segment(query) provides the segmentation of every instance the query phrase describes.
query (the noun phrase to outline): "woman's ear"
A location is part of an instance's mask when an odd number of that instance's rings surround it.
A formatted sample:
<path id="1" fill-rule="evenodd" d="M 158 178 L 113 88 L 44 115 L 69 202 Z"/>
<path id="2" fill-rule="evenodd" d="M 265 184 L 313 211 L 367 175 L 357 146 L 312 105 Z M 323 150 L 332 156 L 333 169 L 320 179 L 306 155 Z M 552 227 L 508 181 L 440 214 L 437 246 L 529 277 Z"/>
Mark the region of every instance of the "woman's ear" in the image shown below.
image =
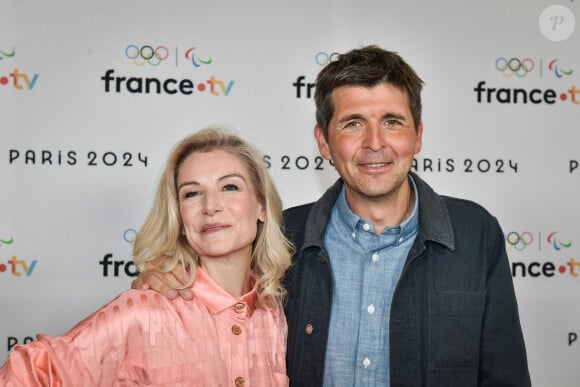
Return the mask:
<path id="1" fill-rule="evenodd" d="M 258 221 L 262 223 L 264 223 L 266 218 L 266 212 L 263 206 L 260 206 L 260 209 L 258 215 Z"/>

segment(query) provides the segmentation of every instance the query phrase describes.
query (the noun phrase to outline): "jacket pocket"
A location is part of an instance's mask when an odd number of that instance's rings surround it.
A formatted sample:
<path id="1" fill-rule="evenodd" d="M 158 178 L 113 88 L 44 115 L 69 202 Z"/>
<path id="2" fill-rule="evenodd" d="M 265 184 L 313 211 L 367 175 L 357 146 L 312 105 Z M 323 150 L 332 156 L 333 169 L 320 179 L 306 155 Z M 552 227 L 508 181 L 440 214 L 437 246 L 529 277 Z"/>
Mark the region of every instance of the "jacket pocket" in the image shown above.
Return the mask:
<path id="1" fill-rule="evenodd" d="M 430 292 L 428 302 L 428 351 L 429 369 L 433 371 L 449 369 L 455 367 L 478 367 L 482 322 L 485 300 L 485 292 L 441 291 L 443 292 Z"/>

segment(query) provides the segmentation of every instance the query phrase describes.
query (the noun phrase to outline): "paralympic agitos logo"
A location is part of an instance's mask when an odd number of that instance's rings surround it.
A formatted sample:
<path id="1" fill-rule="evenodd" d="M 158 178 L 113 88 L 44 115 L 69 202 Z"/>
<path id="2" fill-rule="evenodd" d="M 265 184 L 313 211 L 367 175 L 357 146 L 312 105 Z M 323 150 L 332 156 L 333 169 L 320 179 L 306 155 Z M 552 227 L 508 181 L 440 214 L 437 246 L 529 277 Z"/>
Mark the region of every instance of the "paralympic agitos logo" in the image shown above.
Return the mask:
<path id="1" fill-rule="evenodd" d="M 493 85 L 488 85 L 486 80 L 480 80 L 474 89 L 477 103 L 522 104 L 541 104 L 570 103 L 574 105 L 580 105 L 580 89 L 574 84 L 568 84 L 564 86 L 560 86 L 556 89 L 550 88 L 537 88 L 509 87 Z M 542 58 L 535 59 L 527 57 L 522 59 L 514 57 L 509 58 L 500 57 L 492 61 L 491 65 L 503 79 L 506 82 L 520 81 L 534 76 L 545 79 L 547 78 L 561 82 L 561 80 L 567 81 L 575 75 L 573 68 L 565 64 L 558 58 L 546 60 Z"/>
<path id="2" fill-rule="evenodd" d="M 163 78 L 152 76 L 143 77 L 134 75 L 117 75 L 114 69 L 108 69 L 100 79 L 103 83 L 105 93 L 155 94 L 178 95 L 188 95 L 204 93 L 214 96 L 228 96 L 232 91 L 235 80 L 227 80 L 212 74 L 201 79 L 167 77 Z M 161 68 L 186 66 L 195 71 L 201 67 L 211 66 L 214 62 L 212 56 L 208 54 L 208 50 L 202 50 L 195 47 L 189 47 L 185 49 L 178 47 L 172 48 L 162 45 L 156 47 L 146 44 L 141 46 L 130 44 L 124 49 L 123 58 L 139 68 L 143 66 L 151 66 L 161 69 Z"/>

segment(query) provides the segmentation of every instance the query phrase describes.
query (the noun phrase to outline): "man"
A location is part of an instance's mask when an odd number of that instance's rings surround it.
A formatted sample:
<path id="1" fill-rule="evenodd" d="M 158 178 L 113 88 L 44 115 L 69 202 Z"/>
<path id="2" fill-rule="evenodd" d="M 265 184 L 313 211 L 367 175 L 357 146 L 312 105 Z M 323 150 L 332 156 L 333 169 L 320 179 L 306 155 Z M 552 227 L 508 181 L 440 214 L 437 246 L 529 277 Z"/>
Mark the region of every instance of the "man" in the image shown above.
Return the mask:
<path id="1" fill-rule="evenodd" d="M 421 179 L 410 171 L 414 155 L 420 151 L 422 143 L 421 98 L 422 81 L 408 64 L 398 55 L 372 45 L 348 52 L 326 66 L 317 77 L 315 90 L 316 116 L 315 137 L 322 157 L 333 161 L 341 178 L 316 202 L 286 210 L 284 215 L 286 232 L 297 248 L 286 281 L 289 296 L 285 309 L 289 327 L 287 363 L 291 386 L 508 386 L 530 386 L 525 347 L 502 230 L 496 219 L 480 206 L 469 201 L 439 196 Z M 152 287 L 162 290 L 168 289 L 153 278 L 149 281 Z"/>

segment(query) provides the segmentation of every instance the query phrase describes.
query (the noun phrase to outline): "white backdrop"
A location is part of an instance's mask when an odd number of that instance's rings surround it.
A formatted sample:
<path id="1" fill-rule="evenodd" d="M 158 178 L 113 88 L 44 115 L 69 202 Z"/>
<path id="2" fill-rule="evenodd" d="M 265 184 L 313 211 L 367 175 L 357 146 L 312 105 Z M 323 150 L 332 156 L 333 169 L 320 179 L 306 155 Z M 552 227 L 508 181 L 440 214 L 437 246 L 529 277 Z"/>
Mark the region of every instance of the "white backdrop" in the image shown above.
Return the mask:
<path id="1" fill-rule="evenodd" d="M 337 178 L 333 167 L 320 159 L 311 133 L 314 123 L 313 83 L 316 75 L 334 53 L 373 43 L 400 53 L 424 79 L 424 145 L 416 160 L 416 171 L 441 193 L 476 200 L 498 217 L 506 234 L 534 386 L 578 386 L 580 337 L 580 227 L 578 193 L 580 178 L 580 38 L 575 26 L 579 5 L 577 1 L 510 0 L 414 2 L 335 0 L 279 2 L 275 1 L 61 1 L 0 0 L 0 363 L 14 344 L 28 341 L 36 333 L 61 334 L 131 284 L 131 241 L 150 207 L 156 182 L 171 146 L 187 134 L 210 125 L 225 126 L 238 132 L 262 151 L 287 207 L 314 200 Z M 157 94 L 154 81 L 162 86 Z"/>

